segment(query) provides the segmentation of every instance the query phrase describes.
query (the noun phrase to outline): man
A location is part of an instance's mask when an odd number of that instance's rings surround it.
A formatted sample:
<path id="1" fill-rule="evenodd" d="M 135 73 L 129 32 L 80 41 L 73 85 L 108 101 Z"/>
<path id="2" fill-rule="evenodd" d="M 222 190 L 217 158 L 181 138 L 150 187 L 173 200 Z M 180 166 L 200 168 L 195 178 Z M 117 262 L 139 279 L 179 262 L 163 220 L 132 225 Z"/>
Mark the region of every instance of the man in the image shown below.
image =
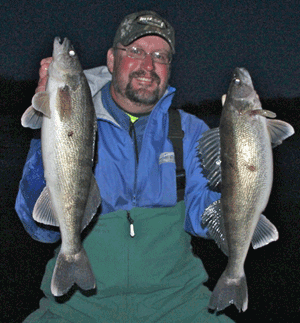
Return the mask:
<path id="1" fill-rule="evenodd" d="M 173 28 L 167 21 L 152 11 L 143 11 L 127 16 L 119 26 L 113 44 L 107 55 L 107 66 L 85 71 L 91 90 L 98 121 L 98 159 L 95 169 L 95 176 L 100 189 L 102 199 L 99 219 L 83 242 L 97 280 L 97 288 L 92 294 L 74 290 L 58 303 L 50 293 L 50 282 L 56 257 L 49 262 L 41 287 L 47 297 L 41 300 L 40 309 L 27 318 L 26 322 L 219 322 L 230 321 L 226 316 L 213 316 L 206 311 L 210 293 L 202 284 L 208 278 L 201 261 L 193 256 L 190 250 L 190 234 L 207 237 L 207 230 L 201 226 L 201 215 L 206 207 L 219 198 L 219 194 L 209 190 L 202 174 L 196 151 L 197 141 L 203 132 L 208 129 L 204 122 L 180 110 L 182 128 L 184 132 L 183 147 L 183 163 L 186 175 L 186 184 L 184 200 L 177 203 L 175 158 L 172 144 L 168 138 L 169 124 L 169 109 L 175 89 L 168 85 L 172 56 L 175 52 L 175 40 Z M 24 169 L 16 204 L 16 209 L 26 229 L 34 239 L 45 242 L 56 242 L 60 233 L 37 226 L 30 215 L 36 200 L 45 185 L 42 166 L 40 140 L 33 140 Z M 47 79 L 46 70 L 51 60 L 49 58 L 41 61 L 40 80 L 37 91 L 44 91 Z M 132 228 L 134 222 L 134 239 Z"/>

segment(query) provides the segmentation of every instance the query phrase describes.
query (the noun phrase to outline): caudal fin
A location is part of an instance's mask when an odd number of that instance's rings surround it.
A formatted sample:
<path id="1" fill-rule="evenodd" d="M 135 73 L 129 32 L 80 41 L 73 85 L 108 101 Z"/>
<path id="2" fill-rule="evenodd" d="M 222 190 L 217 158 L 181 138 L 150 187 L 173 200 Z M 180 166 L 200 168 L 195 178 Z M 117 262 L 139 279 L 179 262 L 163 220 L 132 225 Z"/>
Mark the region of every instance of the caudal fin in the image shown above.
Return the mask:
<path id="1" fill-rule="evenodd" d="M 74 255 L 67 255 L 60 251 L 56 261 L 51 283 L 51 291 L 54 296 L 61 296 L 67 293 L 72 286 L 76 283 L 79 287 L 85 290 L 95 289 L 96 283 L 95 279 L 90 263 L 86 254 L 85 250 L 82 248 L 80 252 Z"/>
<path id="2" fill-rule="evenodd" d="M 209 308 L 213 310 L 220 311 L 233 304 L 236 306 L 239 311 L 246 311 L 248 307 L 248 292 L 246 279 L 245 274 L 239 279 L 234 279 L 230 278 L 224 273 L 223 273 L 213 291 L 212 295 L 210 299 Z"/>

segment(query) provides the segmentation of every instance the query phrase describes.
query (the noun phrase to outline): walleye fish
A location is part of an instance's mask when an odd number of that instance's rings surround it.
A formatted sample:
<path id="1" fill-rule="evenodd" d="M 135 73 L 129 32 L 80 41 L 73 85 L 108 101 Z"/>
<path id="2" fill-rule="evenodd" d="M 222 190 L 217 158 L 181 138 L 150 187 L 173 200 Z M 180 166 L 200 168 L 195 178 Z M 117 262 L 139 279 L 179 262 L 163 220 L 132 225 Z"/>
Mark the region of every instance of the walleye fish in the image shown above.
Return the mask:
<path id="1" fill-rule="evenodd" d="M 223 108 L 219 127 L 208 131 L 200 138 L 198 148 L 201 161 L 211 187 L 216 187 L 221 181 L 221 199 L 210 205 L 202 214 L 203 224 L 207 226 L 210 234 L 228 258 L 227 266 L 213 291 L 209 305 L 210 309 L 220 311 L 233 303 L 239 311 L 245 311 L 248 306 L 248 292 L 244 268 L 244 264 L 251 241 L 254 248 L 258 248 L 278 239 L 278 232 L 274 225 L 262 215 L 269 199 L 272 185 L 273 172 L 272 148 L 294 133 L 293 126 L 283 121 L 266 119 L 276 117 L 275 113 L 262 109 L 259 98 L 254 89 L 251 78 L 247 70 L 243 68 L 235 68 L 227 95 L 222 98 Z"/>
<path id="2" fill-rule="evenodd" d="M 54 296 L 60 296 L 66 293 L 76 283 L 80 288 L 87 290 L 95 288 L 96 284 L 93 272 L 86 253 L 82 245 L 80 235 L 82 230 L 86 227 L 93 217 L 101 201 L 100 192 L 92 171 L 95 150 L 96 118 L 90 90 L 77 55 L 70 41 L 66 38 L 62 41 L 56 36 L 53 47 L 53 59 L 48 70 L 48 79 L 45 92 L 39 92 L 34 95 L 31 106 L 26 110 L 21 119 L 21 125 L 35 129 L 41 128 L 41 136 L 42 154 L 46 186 L 39 197 L 34 207 L 33 218 L 38 222 L 49 225 L 59 226 L 62 240 L 61 249 L 58 255 L 51 283 L 51 290 Z"/>

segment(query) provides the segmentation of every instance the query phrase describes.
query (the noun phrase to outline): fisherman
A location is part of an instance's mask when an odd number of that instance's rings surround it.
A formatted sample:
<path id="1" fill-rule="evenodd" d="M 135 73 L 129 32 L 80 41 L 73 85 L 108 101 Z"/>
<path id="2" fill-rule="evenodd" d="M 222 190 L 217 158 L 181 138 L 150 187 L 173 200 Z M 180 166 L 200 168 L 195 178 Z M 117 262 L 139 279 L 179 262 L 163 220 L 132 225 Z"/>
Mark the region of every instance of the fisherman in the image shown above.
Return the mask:
<path id="1" fill-rule="evenodd" d="M 193 256 L 190 245 L 191 235 L 209 238 L 207 231 L 201 223 L 201 215 L 206 207 L 219 198 L 221 194 L 209 190 L 197 157 L 197 142 L 202 133 L 208 129 L 207 125 L 196 117 L 180 110 L 178 115 L 168 112 L 176 89 L 168 85 L 171 69 L 172 56 L 175 52 L 175 41 L 174 28 L 154 11 L 143 11 L 126 16 L 118 28 L 113 43 L 107 54 L 107 67 L 98 67 L 85 71 L 92 94 L 97 117 L 98 130 L 97 139 L 97 155 L 94 173 L 100 190 L 102 200 L 97 219 L 83 243 L 97 281 L 97 289 L 87 292 L 74 289 L 58 300 L 51 294 L 50 287 L 51 278 L 57 255 L 48 263 L 41 287 L 46 297 L 41 299 L 40 308 L 29 316 L 24 322 L 227 322 L 232 321 L 225 315 L 215 316 L 208 312 L 207 307 L 211 293 L 203 284 L 207 279 L 207 274 L 200 259 Z M 57 242 L 60 238 L 59 232 L 37 225 L 32 216 L 33 207 L 45 185 L 42 160 L 40 139 L 32 139 L 30 148 L 20 183 L 16 204 L 16 210 L 25 228 L 34 239 L 48 243 Z M 41 60 L 40 79 L 36 92 L 45 90 L 47 79 L 47 70 L 52 58 Z M 171 137 L 177 130 L 172 120 L 179 121 L 185 137 L 173 142 Z M 180 186 L 185 172 L 185 192 L 181 195 Z M 181 171 L 179 163 L 184 164 Z"/>

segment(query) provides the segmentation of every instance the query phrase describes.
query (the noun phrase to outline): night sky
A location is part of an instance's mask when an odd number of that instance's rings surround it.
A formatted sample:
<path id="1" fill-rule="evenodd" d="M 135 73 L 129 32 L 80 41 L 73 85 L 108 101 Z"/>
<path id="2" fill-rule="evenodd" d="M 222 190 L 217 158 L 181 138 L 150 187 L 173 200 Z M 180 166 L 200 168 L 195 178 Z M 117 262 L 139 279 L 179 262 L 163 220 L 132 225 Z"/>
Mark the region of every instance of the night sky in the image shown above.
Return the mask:
<path id="1" fill-rule="evenodd" d="M 67 37 L 72 41 L 85 69 L 106 64 L 106 50 L 111 46 L 116 29 L 124 16 L 133 12 L 148 9 L 154 10 L 164 17 L 174 26 L 176 33 L 176 53 L 173 62 L 170 84 L 178 89 L 174 105 L 188 102 L 197 103 L 204 100 L 219 99 L 227 90 L 233 69 L 242 66 L 247 68 L 252 76 L 255 87 L 261 98 L 292 98 L 300 96 L 299 34 L 300 30 L 300 1 L 208 1 L 186 0 L 183 5 L 173 1 L 136 1 L 112 0 L 108 1 L 24 0 L 14 1 L 2 0 L 0 6 L 1 47 L 0 52 L 0 76 L 20 80 L 34 80 L 38 78 L 39 63 L 42 58 L 51 56 L 54 36 Z"/>

